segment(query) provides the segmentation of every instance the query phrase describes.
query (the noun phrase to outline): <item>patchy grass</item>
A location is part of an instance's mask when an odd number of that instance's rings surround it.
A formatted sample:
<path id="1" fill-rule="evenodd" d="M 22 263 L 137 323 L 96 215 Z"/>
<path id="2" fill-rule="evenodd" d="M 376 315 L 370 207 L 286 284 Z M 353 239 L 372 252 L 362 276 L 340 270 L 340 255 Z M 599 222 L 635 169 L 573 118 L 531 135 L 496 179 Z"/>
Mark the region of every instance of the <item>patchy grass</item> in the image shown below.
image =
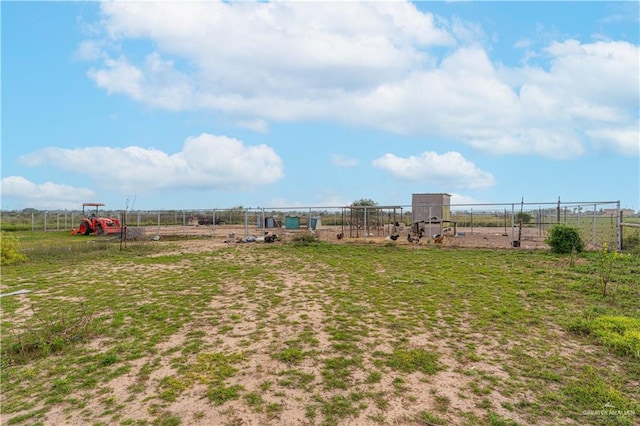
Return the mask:
<path id="1" fill-rule="evenodd" d="M 394 350 L 389 356 L 386 364 L 393 369 L 399 371 L 406 373 L 412 373 L 416 371 L 419 371 L 425 374 L 434 374 L 442 368 L 438 363 L 438 355 L 434 353 L 421 349 L 405 349 L 403 348 Z"/>
<path id="2" fill-rule="evenodd" d="M 381 245 L 330 244 L 304 240 L 289 244 L 217 245 L 208 240 L 132 244 L 121 251 L 118 244 L 98 239 L 16 233 L 28 260 L 3 267 L 2 293 L 26 288 L 31 293 L 1 298 L 2 318 L 2 424 L 178 424 L 215 419 L 222 424 L 310 423 L 315 424 L 391 424 L 400 422 L 438 424 L 637 424 L 640 420 L 639 356 L 640 258 L 626 255 L 617 260 L 611 274 L 610 294 L 602 296 L 597 256 L 588 252 L 571 259 L 544 251 L 385 247 Z"/>
<path id="3" fill-rule="evenodd" d="M 615 352 L 621 355 L 626 355 L 640 360 L 640 318 L 634 318 L 623 316 L 605 316 L 596 317 L 590 320 L 579 320 L 572 324 L 570 328 L 573 332 L 591 335 L 604 345 L 610 348 Z"/>

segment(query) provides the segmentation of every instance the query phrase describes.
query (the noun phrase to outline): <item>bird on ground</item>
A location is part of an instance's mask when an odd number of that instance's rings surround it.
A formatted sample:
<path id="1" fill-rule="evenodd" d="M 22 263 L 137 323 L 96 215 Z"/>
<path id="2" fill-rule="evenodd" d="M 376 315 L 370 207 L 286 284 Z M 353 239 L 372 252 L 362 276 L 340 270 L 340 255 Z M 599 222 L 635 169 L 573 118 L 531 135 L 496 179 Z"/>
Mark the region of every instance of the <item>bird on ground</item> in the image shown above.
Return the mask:
<path id="1" fill-rule="evenodd" d="M 268 235 L 264 237 L 264 242 L 267 243 L 274 243 L 278 238 L 279 237 L 275 234 L 271 234 L 273 235 Z"/>

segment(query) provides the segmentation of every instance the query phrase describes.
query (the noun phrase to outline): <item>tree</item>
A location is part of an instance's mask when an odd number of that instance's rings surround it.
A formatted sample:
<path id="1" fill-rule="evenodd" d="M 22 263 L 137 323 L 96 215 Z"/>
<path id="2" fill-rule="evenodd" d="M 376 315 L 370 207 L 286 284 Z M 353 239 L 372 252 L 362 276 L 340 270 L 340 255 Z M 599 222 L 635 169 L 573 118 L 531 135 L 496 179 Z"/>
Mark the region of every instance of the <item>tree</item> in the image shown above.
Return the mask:
<path id="1" fill-rule="evenodd" d="M 527 224 L 531 222 L 533 218 L 531 214 L 526 212 L 520 212 L 516 214 L 516 218 L 515 219 L 518 224 L 521 220 L 523 224 Z"/>
<path id="2" fill-rule="evenodd" d="M 377 206 L 377 203 L 371 199 L 366 198 L 362 198 L 351 203 L 351 207 L 364 207 L 364 209 L 355 209 L 355 213 L 352 209 L 352 216 L 353 214 L 358 227 L 362 226 L 366 228 L 365 231 L 367 234 L 369 226 L 377 213 L 375 208 L 368 209 L 365 207 L 373 207 Z M 364 225 L 360 225 L 361 222 Z"/>
<path id="3" fill-rule="evenodd" d="M 351 206 L 376 206 L 379 204 L 371 199 L 365 198 L 363 198 L 352 202 Z"/>

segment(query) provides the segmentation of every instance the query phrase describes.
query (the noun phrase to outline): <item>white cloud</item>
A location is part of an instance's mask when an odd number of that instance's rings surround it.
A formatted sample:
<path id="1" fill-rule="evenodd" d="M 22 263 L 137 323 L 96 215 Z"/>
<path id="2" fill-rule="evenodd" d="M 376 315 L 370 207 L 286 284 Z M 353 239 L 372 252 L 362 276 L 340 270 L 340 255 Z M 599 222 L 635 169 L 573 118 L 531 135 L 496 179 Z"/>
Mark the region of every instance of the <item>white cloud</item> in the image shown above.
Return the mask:
<path id="1" fill-rule="evenodd" d="M 258 133 L 268 133 L 268 124 L 266 120 L 260 119 L 254 119 L 252 120 L 239 120 L 237 123 L 238 126 L 252 130 Z"/>
<path id="2" fill-rule="evenodd" d="M 142 63 L 137 63 L 122 50 L 114 48 L 117 57 L 107 59 L 100 68 L 90 70 L 89 75 L 98 85 L 111 93 L 121 93 L 154 106 L 177 109 L 198 108 L 222 110 L 233 115 L 282 120 L 331 115 L 331 103 L 355 92 L 368 91 L 385 82 L 399 80 L 428 60 L 424 47 L 452 44 L 453 38 L 435 25 L 432 14 L 419 13 L 412 3 L 355 2 L 339 3 L 254 3 L 209 1 L 181 3 L 113 2 L 102 3 L 103 25 L 110 39 L 102 45 L 130 39 L 149 39 L 156 48 Z M 170 104 L 160 94 L 168 92 L 173 95 L 174 102 Z M 164 63 L 159 67 L 151 66 L 154 62 Z"/>
<path id="3" fill-rule="evenodd" d="M 331 157 L 331 164 L 340 167 L 350 168 L 355 167 L 358 165 L 358 160 L 353 158 L 348 158 L 342 155 L 338 154 L 332 154 Z"/>
<path id="4" fill-rule="evenodd" d="M 450 193 L 451 197 L 452 210 L 466 210 L 470 207 L 465 205 L 475 204 L 488 203 L 485 199 L 485 201 L 478 200 L 477 198 L 467 195 L 455 193 Z M 459 206 L 452 206 L 457 205 Z"/>
<path id="5" fill-rule="evenodd" d="M 604 145 L 611 145 L 622 154 L 630 156 L 640 156 L 640 140 L 637 129 L 627 129 L 613 128 L 609 129 L 604 128 L 600 129 L 594 130 L 587 132 L 588 136 L 592 138 L 597 144 Z"/>
<path id="6" fill-rule="evenodd" d="M 56 167 L 68 171 L 88 176 L 98 185 L 117 191 L 127 193 L 182 188 L 229 190 L 233 188 L 248 188 L 273 183 L 284 177 L 282 160 L 272 148 L 266 145 L 248 146 L 235 139 L 207 134 L 203 134 L 197 137 L 188 138 L 184 143 L 182 151 L 170 155 L 157 149 L 132 146 L 125 148 L 93 147 L 75 149 L 47 148 L 25 155 L 20 160 L 24 165 Z"/>
<path id="7" fill-rule="evenodd" d="M 105 68 L 99 69 L 90 69 L 87 73 L 90 78 L 94 80 L 97 86 L 106 89 L 108 93 L 120 93 L 125 94 L 136 100 L 149 103 L 156 107 L 174 111 L 197 108 L 199 105 L 193 103 L 192 88 L 188 78 L 175 70 L 172 61 L 164 60 L 156 52 L 146 57 L 143 66 L 139 68 L 129 62 L 127 58 L 123 55 L 115 59 L 105 59 L 104 64 Z"/>
<path id="8" fill-rule="evenodd" d="M 274 91 L 278 93 L 295 90 L 313 91 L 356 86 L 365 87 L 393 78 L 398 78 L 425 59 L 420 47 L 436 44 L 449 44 L 454 41 L 447 33 L 434 25 L 432 15 L 420 13 L 411 3 L 344 3 L 338 4 L 278 2 L 274 3 L 210 2 L 180 2 L 182 3 L 108 2 L 101 5 L 106 30 L 113 40 L 140 38 L 152 40 L 162 52 L 185 59 L 194 65 L 198 71 L 192 75 L 203 88 L 217 95 L 227 92 L 243 96 Z"/>
<path id="9" fill-rule="evenodd" d="M 515 42 L 514 47 L 518 49 L 526 49 L 530 48 L 534 44 L 530 39 L 524 38 Z"/>
<path id="10" fill-rule="evenodd" d="M 348 2 L 344 3 L 300 2 L 209 2 L 108 2 L 102 4 L 103 24 L 108 38 L 79 47 L 88 58 L 97 56 L 96 46 L 103 46 L 110 55 L 87 73 L 97 85 L 111 93 L 120 93 L 152 106 L 173 110 L 205 109 L 227 113 L 237 124 L 263 132 L 268 129 L 268 121 L 325 120 L 419 136 L 454 139 L 494 154 L 531 154 L 563 159 L 582 155 L 591 145 L 589 135 L 597 135 L 599 147 L 637 156 L 619 136 L 636 129 L 622 139 L 640 138 L 638 120 L 640 57 L 638 45 L 617 41 L 581 42 L 577 40 L 554 41 L 541 51 L 528 46 L 525 58 L 543 57 L 549 61 L 548 66 L 500 66 L 500 58 L 490 58 L 483 29 L 475 23 L 437 17 L 420 11 L 409 2 Z M 142 53 L 126 49 L 126 40 L 149 40 L 154 50 Z M 517 50 L 529 44 L 522 39 L 516 46 Z"/>
<path id="11" fill-rule="evenodd" d="M 585 44 L 575 40 L 567 40 L 561 43 L 555 41 L 545 50 L 552 56 L 552 63 L 548 78 L 540 84 L 546 83 L 552 89 L 558 90 L 560 95 L 570 95 L 575 99 L 595 105 L 601 104 L 606 106 L 615 105 L 638 108 L 640 80 L 638 78 L 640 67 L 640 54 L 638 46 L 625 42 L 618 42 L 614 41 Z"/>
<path id="12" fill-rule="evenodd" d="M 90 61 L 102 59 L 105 59 L 105 53 L 101 44 L 101 43 L 95 40 L 86 40 L 81 42 L 74 54 L 75 59 L 79 60 Z"/>
<path id="13" fill-rule="evenodd" d="M 145 77 L 144 72 L 136 67 L 129 64 L 125 57 L 121 57 L 117 59 L 107 59 L 104 65 L 108 68 L 99 70 L 90 69 L 87 74 L 96 82 L 97 86 L 105 89 L 110 93 L 123 93 L 137 100 L 143 100 L 142 84 Z"/>
<path id="14" fill-rule="evenodd" d="M 455 35 L 456 39 L 468 44 L 476 45 L 483 44 L 487 37 L 482 28 L 478 24 L 464 20 L 456 16 L 451 19 L 451 23 L 450 25 L 452 33 Z"/>
<path id="15" fill-rule="evenodd" d="M 448 152 L 440 155 L 434 152 L 424 152 L 416 156 L 399 157 L 389 153 L 373 161 L 373 166 L 387 171 L 396 179 L 404 181 L 431 184 L 437 186 L 442 186 L 473 189 L 488 187 L 494 185 L 494 177 L 489 173 L 481 170 L 471 162 L 467 160 L 458 152 Z"/>
<path id="16" fill-rule="evenodd" d="M 47 182 L 40 184 L 34 183 L 21 176 L 10 176 L 2 179 L 2 195 L 3 199 L 11 200 L 22 208 L 55 209 L 78 209 L 82 202 L 96 198 L 96 193 L 91 189 Z"/>

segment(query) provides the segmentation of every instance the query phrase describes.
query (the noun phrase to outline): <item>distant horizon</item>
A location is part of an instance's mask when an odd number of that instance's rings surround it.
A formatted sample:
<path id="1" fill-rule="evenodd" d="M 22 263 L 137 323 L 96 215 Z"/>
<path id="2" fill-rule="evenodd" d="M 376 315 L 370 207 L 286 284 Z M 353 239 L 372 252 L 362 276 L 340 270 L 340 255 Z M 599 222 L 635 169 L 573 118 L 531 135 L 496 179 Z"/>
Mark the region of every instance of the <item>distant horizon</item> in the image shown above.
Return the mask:
<path id="1" fill-rule="evenodd" d="M 316 211 L 345 209 L 353 206 L 351 204 L 327 206 L 252 206 L 246 205 L 228 206 L 176 208 L 148 208 L 141 209 L 134 206 L 127 208 L 112 208 L 105 204 L 99 210 L 112 211 L 144 211 L 148 212 L 175 211 L 225 211 L 236 210 L 259 211 L 304 211 L 309 210 Z M 549 206 L 544 210 L 553 209 L 558 204 L 558 200 L 545 202 L 540 201 L 530 202 L 526 201 L 491 203 L 477 203 L 445 204 L 453 210 L 459 210 L 463 207 L 504 207 L 534 206 Z M 614 209 L 619 200 L 576 200 L 566 201 L 560 200 L 561 208 L 592 207 L 596 204 L 596 211 Z M 67 211 L 71 212 L 82 211 L 82 205 L 75 209 L 42 209 L 35 207 L 27 207 L 20 209 L 0 209 L 3 212 L 35 211 L 40 212 L 50 211 L 63 212 Z M 412 204 L 390 204 L 378 203 L 368 207 L 389 210 L 395 208 L 401 208 L 405 211 L 411 211 Z M 620 211 L 632 211 L 636 214 L 640 214 L 640 210 L 620 205 Z M 586 209 L 582 212 L 594 212 Z M 601 206 L 614 206 L 608 208 Z"/>

